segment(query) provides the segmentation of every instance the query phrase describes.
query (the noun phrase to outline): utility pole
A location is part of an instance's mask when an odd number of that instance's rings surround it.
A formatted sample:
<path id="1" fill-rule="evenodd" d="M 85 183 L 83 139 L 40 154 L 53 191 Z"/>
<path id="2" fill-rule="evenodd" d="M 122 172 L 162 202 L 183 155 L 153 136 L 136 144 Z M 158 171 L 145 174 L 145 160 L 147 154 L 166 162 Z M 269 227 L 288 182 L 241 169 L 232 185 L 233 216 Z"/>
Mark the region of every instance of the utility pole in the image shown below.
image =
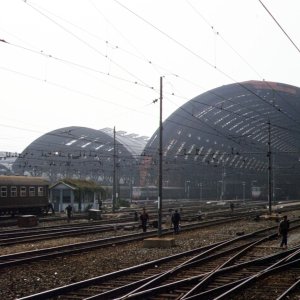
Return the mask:
<path id="1" fill-rule="evenodd" d="M 163 132 L 162 123 L 162 98 L 163 98 L 162 94 L 163 89 L 162 87 L 163 83 L 163 79 L 164 78 L 160 77 L 160 110 L 159 129 L 159 182 L 158 201 L 158 236 L 160 237 L 162 234 L 162 184 L 163 180 L 162 171 L 162 157 L 163 147 L 162 143 L 163 139 L 162 136 Z"/>
<path id="2" fill-rule="evenodd" d="M 200 201 L 202 201 L 202 189 L 203 185 L 201 181 L 199 184 L 200 190 Z"/>
<path id="3" fill-rule="evenodd" d="M 112 198 L 113 212 L 115 212 L 116 206 L 116 133 L 115 128 L 114 126 L 113 135 L 113 169 L 113 183 Z"/>
<path id="4" fill-rule="evenodd" d="M 273 195 L 272 186 L 272 165 L 271 148 L 271 128 L 270 119 L 268 122 L 268 155 L 267 153 L 268 159 L 268 192 L 269 212 L 270 216 L 272 212 L 272 193 Z"/>

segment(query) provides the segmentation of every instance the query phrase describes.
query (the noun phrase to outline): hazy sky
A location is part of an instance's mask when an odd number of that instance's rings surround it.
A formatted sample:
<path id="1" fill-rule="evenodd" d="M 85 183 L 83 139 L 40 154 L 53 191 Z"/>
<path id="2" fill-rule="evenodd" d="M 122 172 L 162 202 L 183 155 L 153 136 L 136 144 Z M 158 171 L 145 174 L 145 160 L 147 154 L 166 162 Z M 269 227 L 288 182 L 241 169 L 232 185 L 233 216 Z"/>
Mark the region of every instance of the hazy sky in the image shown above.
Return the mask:
<path id="1" fill-rule="evenodd" d="M 163 75 L 163 119 L 167 117 L 185 102 L 206 91 L 222 85 L 249 80 L 268 80 L 300 86 L 300 53 L 266 11 L 258 0 L 86 0 L 0 0 L 0 41 L 0 56 L 1 111 L 0 132 L 0 151 L 20 152 L 38 137 L 52 130 L 68 126 L 82 126 L 97 129 L 108 127 L 150 137 L 159 125 L 159 105 L 151 103 L 159 97 L 159 78 Z M 296 45 L 300 48 L 300 0 L 261 0 Z"/>

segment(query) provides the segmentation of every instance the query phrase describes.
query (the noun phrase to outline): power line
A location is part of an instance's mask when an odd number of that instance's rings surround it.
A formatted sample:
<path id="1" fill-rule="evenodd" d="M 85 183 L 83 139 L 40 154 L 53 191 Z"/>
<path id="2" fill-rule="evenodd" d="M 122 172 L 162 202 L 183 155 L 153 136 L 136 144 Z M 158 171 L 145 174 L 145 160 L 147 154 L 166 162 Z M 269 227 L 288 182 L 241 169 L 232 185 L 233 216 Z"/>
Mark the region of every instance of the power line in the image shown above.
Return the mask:
<path id="1" fill-rule="evenodd" d="M 194 5 L 193 6 L 189 0 L 186 0 L 186 1 L 190 6 L 203 20 L 216 35 L 221 38 L 226 45 L 245 63 L 252 71 L 262 79 L 264 78 L 255 70 L 253 66 L 251 66 L 249 62 L 247 62 L 245 58 L 235 49 L 234 48 L 222 35 L 219 30 L 217 31 L 213 25 L 204 17 Z"/>
<path id="2" fill-rule="evenodd" d="M 221 136 L 225 136 L 226 138 L 239 145 L 239 142 L 235 140 L 232 136 L 224 135 L 224 133 L 220 132 L 215 128 L 211 126 L 210 126 L 215 132 L 215 134 L 211 132 L 206 132 L 207 134 L 212 135 Z M 167 121 L 181 126 L 187 128 L 191 128 L 199 130 L 199 128 L 188 126 L 190 125 L 180 123 L 173 120 L 167 120 Z M 194 119 L 194 121 L 201 122 L 203 123 L 204 122 L 197 118 L 195 118 L 195 116 L 190 113 L 183 108 L 181 107 L 182 110 Z M 217 108 L 220 109 L 220 107 L 216 105 L 210 105 L 212 104 L 206 106 Z M 236 113 L 228 110 L 231 114 L 236 114 Z M 245 119 L 247 118 L 242 116 L 238 114 L 237 115 Z M 201 129 L 200 130 L 201 132 L 205 133 L 205 130 Z M 192 121 L 191 120 L 185 117 L 184 118 L 186 119 L 190 121 Z M 206 105 L 205 103 L 199 102 L 200 103 L 204 105 Z M 226 108 L 223 108 L 221 109 L 226 111 Z M 208 124 L 204 123 L 204 124 L 208 126 Z M 24 130 L 23 128 L 19 128 L 19 129 L 23 129 Z M 286 127 L 285 130 L 288 130 Z M 6 126 L 4 125 L 2 124 L 2 126 Z M 70 90 L 69 87 L 68 90 Z M 85 96 L 87 96 L 86 93 Z"/>
<path id="3" fill-rule="evenodd" d="M 299 53 L 300 51 L 300 50 L 295 43 L 288 34 L 279 23 L 273 15 L 268 9 L 265 5 L 261 0 L 258 0 L 264 8 L 275 22 L 284 34 L 289 40 L 292 44 L 297 50 Z"/>
<path id="4" fill-rule="evenodd" d="M 191 116 L 193 117 L 192 114 Z M 156 28 L 156 27 L 155 26 L 155 28 Z"/>
<path id="5" fill-rule="evenodd" d="M 192 114 L 185 110 L 184 108 L 180 107 L 181 111 L 182 110 L 194 119 L 194 121 L 201 122 L 207 126 L 208 126 L 214 131 L 216 136 L 225 136 L 226 138 L 227 139 L 232 141 L 230 142 L 233 142 L 239 145 L 239 142 L 235 140 L 232 136 L 224 135 L 224 133 L 217 130 L 217 129 L 202 121 L 198 118 L 197 118 Z M 54 83 L 48 82 L 46 82 L 52 84 L 61 88 L 62 88 L 78 93 L 83 94 L 86 96 L 92 97 L 95 98 L 95 96 L 94 96 L 68 88 L 62 86 Z M 169 122 L 171 122 L 186 128 L 193 128 L 186 124 L 181 124 L 177 122 L 170 120 L 166 120 Z M 216 105 L 211 105 L 210 103 L 209 107 L 212 107 L 220 109 L 221 108 Z M 32 76 L 30 76 L 30 78 L 38 80 L 40 80 Z M 215 135 L 211 132 L 206 132 L 210 135 Z M 200 129 L 201 132 L 205 133 L 205 130 L 201 129 Z M 239 116 L 245 119 L 248 117 Z M 195 129 L 199 130 L 199 129 L 200 128 L 193 127 Z M 235 112 L 231 112 L 230 110 L 230 113 L 236 114 Z M 185 119 L 189 120 L 191 120 L 185 117 L 184 117 Z M 206 104 L 204 103 L 200 103 L 204 105 Z M 118 106 L 120 105 L 118 104 L 114 104 Z M 18 74 L 20 74 L 19 71 Z M 25 75 L 23 74 L 22 74 L 23 76 Z M 221 109 L 224 110 L 224 108 Z"/>
<path id="6" fill-rule="evenodd" d="M 157 30 L 159 30 L 161 33 L 166 34 L 160 30 L 160 29 L 153 25 L 149 22 L 142 18 L 142 20 L 148 24 L 152 26 Z M 260 97 L 256 94 L 252 92 L 254 91 L 249 90 L 247 90 L 256 96 L 256 97 Z M 170 38 L 174 41 L 178 43 L 175 39 L 172 38 L 168 35 L 167 34 L 168 38 Z M 190 50 L 182 44 L 180 43 L 181 46 L 185 47 L 186 50 Z M 130 10 L 130 12 L 134 13 L 137 17 L 141 18 L 141 17 L 136 14 Z M 273 104 L 273 106 L 274 108 L 279 110 L 280 111 L 280 109 L 276 108 Z M 247 88 L 240 83 L 239 84 L 245 88 Z M 121 5 L 117 0 L 116 2 L 120 5 Z M 262 98 L 261 99 L 262 101 L 266 101 Z M 208 23 L 209 25 L 208 21 L 205 20 L 207 24 Z M 271 103 L 267 102 L 270 105 L 272 105 Z M 153 89 L 155 88 L 151 87 L 149 88 Z M 296 122 L 298 121 L 294 120 L 292 121 Z M 229 76 L 225 74 L 226 73 L 223 73 L 227 76 Z M 122 5 L 124 7 L 127 9 L 126 7 Z M 236 52 L 235 50 L 236 54 L 239 54 Z M 208 26 L 212 27 L 211 25 Z M 284 113 L 282 110 L 281 112 Z M 171 94 L 174 95 L 174 94 L 175 93 Z M 200 58 L 202 59 L 201 56 Z M 235 79 L 234 81 L 236 82 Z M 135 84 L 137 83 L 136 81 Z M 80 67 L 82 67 L 81 65 Z M 78 67 L 78 64 L 77 65 Z M 211 64 L 210 65 L 211 67 Z"/>
<path id="7" fill-rule="evenodd" d="M 144 18 L 139 15 L 129 8 L 121 3 L 117 0 L 114 0 L 117 4 L 125 9 L 142 21 L 150 26 L 173 42 L 178 45 L 189 53 L 191 54 L 205 63 L 210 67 L 214 69 L 229 79 L 236 83 L 259 99 L 272 107 L 276 110 L 280 112 L 297 124 L 300 124 L 297 120 L 293 119 L 287 115 L 279 108 L 278 108 L 273 104 L 267 101 L 261 97 L 253 91 L 244 85 L 222 70 L 218 68 L 210 62 L 196 53 L 196 52 L 191 49 L 165 32 L 160 29 L 156 26 Z"/>
<path id="8" fill-rule="evenodd" d="M 108 103 L 111 104 L 115 105 L 115 106 L 124 108 L 128 110 L 135 111 L 140 113 L 141 112 L 136 109 L 123 105 L 122 104 L 107 100 L 103 98 L 98 97 L 85 92 L 68 87 L 51 81 L 47 80 L 46 81 L 38 77 L 32 75 L 26 74 L 22 72 L 16 71 L 5 67 L 1 67 L 0 65 L 0 69 L 4 70 L 8 72 L 14 73 L 18 75 L 26 77 L 34 80 L 43 82 L 56 87 L 75 93 L 81 95 L 88 97 L 92 99 L 103 101 Z"/>
<path id="9" fill-rule="evenodd" d="M 12 44 L 14 46 L 19 47 L 25 50 L 35 52 L 33 53 L 45 55 L 51 58 L 61 60 L 59 61 L 70 63 L 77 66 L 84 67 L 81 65 L 79 65 L 75 63 L 70 62 L 65 60 L 59 59 L 51 55 L 46 55 L 48 54 L 43 53 L 20 46 Z M 53 84 L 60 87 L 60 88 L 64 88 L 80 94 L 82 94 L 84 93 L 77 90 L 71 89 L 58 84 L 47 81 L 47 83 L 52 84 Z M 215 95 L 225 100 L 228 100 L 226 99 L 220 95 Z M 189 113 L 190 112 L 185 111 L 186 113 L 194 118 L 194 116 Z M 112 103 L 118 106 L 120 106 L 119 104 L 107 101 L 110 103 Z M 217 132 L 218 132 L 218 130 L 212 127 L 210 128 L 214 130 Z M 213 105 L 208 105 L 211 107 L 212 107 L 219 108 Z M 224 134 L 219 132 L 217 135 L 224 135 Z M 91 95 L 84 94 L 86 96 L 92 97 L 91 96 Z M 196 120 L 201 122 L 202 121 L 196 118 Z M 38 79 L 31 76 L 29 77 L 31 78 Z M 235 143 L 237 142 L 235 140 L 231 140 Z M 180 109 L 184 110 L 181 106 Z M 232 138 L 230 137 L 226 137 L 230 139 Z M 179 77 L 178 74 L 177 77 Z M 215 94 L 212 92 L 211 92 L 211 93 Z M 181 125 L 184 126 L 184 124 Z M 208 126 L 207 123 L 206 125 Z M 10 42 L 9 44 L 11 44 Z M 93 71 L 95 71 L 94 69 Z M 104 101 L 106 101 L 105 99 Z"/>
<path id="10" fill-rule="evenodd" d="M 107 55 L 106 55 L 101 52 L 95 47 L 90 44 L 83 39 L 78 36 L 71 31 L 54 20 L 46 14 L 32 5 L 27 1 L 25 3 L 30 7 L 53 23 L 64 31 L 66 32 L 85 45 L 89 48 L 91 49 L 105 58 L 107 58 Z M 123 67 L 119 64 L 112 60 L 110 60 L 112 63 L 132 77 L 137 79 L 141 82 L 142 82 L 146 85 L 140 78 L 136 77 L 136 75 L 131 73 L 130 71 Z"/>
<path id="11" fill-rule="evenodd" d="M 70 65 L 96 73 L 106 76 L 111 77 L 115 79 L 143 87 L 148 88 L 155 91 L 154 87 L 148 85 L 138 81 L 134 81 L 118 76 L 96 69 L 89 66 L 84 65 L 68 60 L 60 58 L 51 54 L 47 54 L 44 50 L 39 51 L 35 50 L 19 45 L 9 42 L 0 39 L 0 42 L 4 42 L 11 46 L 15 47 L 46 57 L 52 59 L 61 63 L 69 64 Z"/>

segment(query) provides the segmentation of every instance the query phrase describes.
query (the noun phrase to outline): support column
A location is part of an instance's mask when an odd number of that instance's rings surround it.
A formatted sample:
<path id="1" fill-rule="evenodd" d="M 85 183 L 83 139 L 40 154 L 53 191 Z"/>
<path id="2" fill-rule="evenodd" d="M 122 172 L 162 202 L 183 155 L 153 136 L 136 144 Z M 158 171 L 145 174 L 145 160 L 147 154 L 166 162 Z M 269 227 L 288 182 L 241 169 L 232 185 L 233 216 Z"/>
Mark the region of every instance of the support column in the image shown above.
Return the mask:
<path id="1" fill-rule="evenodd" d="M 63 189 L 58 190 L 60 191 L 60 195 L 59 208 L 60 211 L 63 211 Z"/>

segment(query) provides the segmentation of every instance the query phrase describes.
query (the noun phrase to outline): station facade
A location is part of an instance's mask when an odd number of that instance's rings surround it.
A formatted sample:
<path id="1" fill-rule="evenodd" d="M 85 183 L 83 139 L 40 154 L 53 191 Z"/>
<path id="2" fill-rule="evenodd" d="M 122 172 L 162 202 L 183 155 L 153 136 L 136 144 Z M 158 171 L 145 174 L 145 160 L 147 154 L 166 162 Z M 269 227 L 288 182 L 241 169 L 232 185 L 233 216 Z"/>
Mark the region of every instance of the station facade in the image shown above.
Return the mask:
<path id="1" fill-rule="evenodd" d="M 81 179 L 97 182 L 107 189 L 107 197 L 111 197 L 114 173 L 118 182 L 117 187 L 117 192 L 121 197 L 121 192 L 126 198 L 130 197 L 131 186 L 136 185 L 137 172 L 139 159 L 147 141 L 147 137 L 127 133 L 123 131 L 114 132 L 114 129 L 106 128 L 99 130 L 83 127 L 78 127 L 72 126 L 58 129 L 50 132 L 40 137 L 29 145 L 18 157 L 15 161 L 13 167 L 13 172 L 16 174 L 34 176 L 42 176 L 48 178 L 51 184 L 55 183 L 66 178 Z"/>
<path id="2" fill-rule="evenodd" d="M 248 81 L 222 86 L 204 93 L 192 99 L 179 108 L 163 122 L 163 198 L 200 199 L 267 199 L 271 186 L 273 200 L 300 199 L 300 187 L 298 183 L 300 178 L 300 123 L 299 119 L 300 107 L 300 88 L 286 84 L 263 81 Z M 108 187 L 112 184 L 115 171 L 119 196 L 134 199 L 157 199 L 159 150 L 159 128 L 150 139 L 120 131 L 115 136 L 112 129 L 97 130 L 81 127 L 67 127 L 50 132 L 42 136 L 32 143 L 19 155 L 13 166 L 14 173 L 48 177 L 52 183 L 65 178 L 75 178 L 90 179 Z"/>
<path id="3" fill-rule="evenodd" d="M 300 199 L 300 188 L 299 184 L 300 176 L 300 123 L 299 119 L 300 107 L 300 88 L 280 83 L 261 81 L 248 81 L 223 86 L 209 91 L 194 98 L 186 103 L 166 119 L 163 124 L 163 177 L 164 195 L 168 198 L 168 192 L 174 192 L 182 198 L 205 199 L 266 199 L 269 195 L 269 188 L 271 188 L 271 195 L 274 200 L 292 199 Z M 145 185 L 156 186 L 157 182 L 159 135 L 158 129 L 149 140 L 145 148 L 140 170 L 141 186 Z"/>

